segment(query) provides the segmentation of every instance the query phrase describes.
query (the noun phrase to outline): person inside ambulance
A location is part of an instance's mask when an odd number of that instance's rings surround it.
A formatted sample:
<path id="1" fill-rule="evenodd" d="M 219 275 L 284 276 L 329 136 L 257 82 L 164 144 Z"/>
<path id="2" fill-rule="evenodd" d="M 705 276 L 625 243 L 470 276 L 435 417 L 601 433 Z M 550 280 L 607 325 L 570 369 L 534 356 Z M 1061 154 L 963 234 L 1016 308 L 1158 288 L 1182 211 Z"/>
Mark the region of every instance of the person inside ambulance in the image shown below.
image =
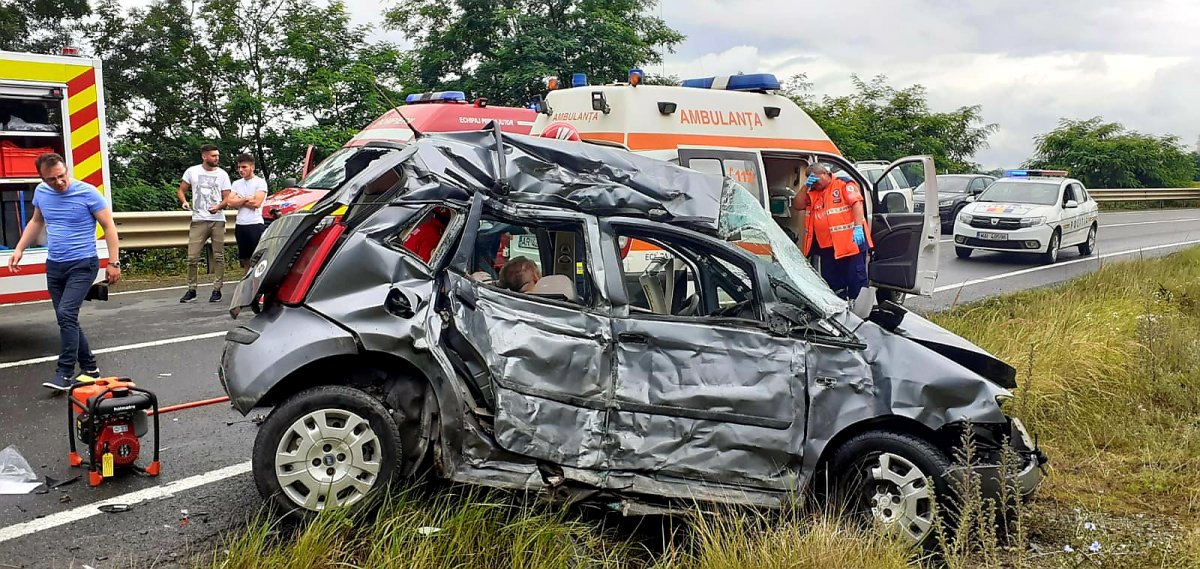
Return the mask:
<path id="1" fill-rule="evenodd" d="M 798 244 L 806 257 L 817 259 L 822 276 L 838 296 L 852 302 L 868 283 L 866 264 L 869 252 L 873 246 L 867 226 L 864 207 L 864 199 L 856 183 L 835 178 L 824 164 L 814 164 L 808 168 L 808 176 L 803 186 L 807 191 L 797 192 L 791 207 L 802 214 L 804 220 L 802 237 Z"/>

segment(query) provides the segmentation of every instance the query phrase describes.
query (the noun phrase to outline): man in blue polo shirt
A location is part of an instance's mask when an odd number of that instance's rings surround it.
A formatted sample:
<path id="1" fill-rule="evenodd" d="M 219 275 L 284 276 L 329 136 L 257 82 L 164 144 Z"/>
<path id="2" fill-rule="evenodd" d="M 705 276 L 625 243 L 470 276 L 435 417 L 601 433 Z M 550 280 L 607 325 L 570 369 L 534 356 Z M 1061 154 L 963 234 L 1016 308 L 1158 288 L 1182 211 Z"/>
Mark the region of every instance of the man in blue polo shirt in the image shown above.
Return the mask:
<path id="1" fill-rule="evenodd" d="M 74 381 L 76 363 L 84 375 L 99 376 L 98 365 L 78 321 L 80 308 L 99 271 L 95 232 L 97 222 L 103 227 L 109 258 L 106 273 L 108 283 L 116 283 L 120 277 L 118 233 L 109 206 L 95 186 L 69 178 L 63 157 L 52 152 L 37 157 L 36 166 L 43 181 L 37 186 L 33 200 L 34 212 L 10 258 L 9 267 L 12 272 L 20 272 L 19 264 L 25 249 L 39 237 L 44 228 L 47 234 L 46 280 L 60 331 L 61 348 L 55 377 L 42 385 L 60 391 L 67 391 Z"/>

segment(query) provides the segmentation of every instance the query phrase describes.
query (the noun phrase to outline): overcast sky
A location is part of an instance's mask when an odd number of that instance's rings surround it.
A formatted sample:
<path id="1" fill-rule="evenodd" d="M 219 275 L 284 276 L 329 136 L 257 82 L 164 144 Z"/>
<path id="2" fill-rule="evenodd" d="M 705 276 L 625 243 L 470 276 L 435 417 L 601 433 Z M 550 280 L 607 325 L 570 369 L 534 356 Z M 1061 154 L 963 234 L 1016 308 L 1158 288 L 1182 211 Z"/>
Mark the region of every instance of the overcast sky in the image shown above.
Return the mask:
<path id="1" fill-rule="evenodd" d="M 866 78 L 885 73 L 896 88 L 918 83 L 925 85 L 934 110 L 951 110 L 964 105 L 981 104 L 984 119 L 1001 127 L 975 159 L 987 167 L 1013 167 L 1030 156 L 1034 135 L 1053 129 L 1060 117 L 1083 119 L 1098 115 L 1144 133 L 1176 134 L 1193 149 L 1200 131 L 1200 0 L 664 0 L 659 8 L 667 23 L 688 37 L 661 66 L 648 70 L 687 77 L 737 73 L 772 72 L 782 78 L 805 72 L 816 93 L 848 94 L 851 72 Z M 380 3 L 363 0 L 347 0 L 358 23 L 376 21 Z"/>

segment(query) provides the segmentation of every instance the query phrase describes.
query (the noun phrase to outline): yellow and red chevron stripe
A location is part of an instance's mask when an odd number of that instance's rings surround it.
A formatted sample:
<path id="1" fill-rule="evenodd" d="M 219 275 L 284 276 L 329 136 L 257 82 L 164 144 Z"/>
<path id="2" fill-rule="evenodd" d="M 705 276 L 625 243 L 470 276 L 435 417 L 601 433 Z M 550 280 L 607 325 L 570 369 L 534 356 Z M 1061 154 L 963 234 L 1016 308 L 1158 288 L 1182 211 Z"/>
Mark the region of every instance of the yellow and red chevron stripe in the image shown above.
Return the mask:
<path id="1" fill-rule="evenodd" d="M 72 176 L 96 186 L 102 193 L 107 193 L 104 187 L 104 163 L 102 155 L 101 126 L 99 114 L 99 98 L 97 90 L 98 71 L 93 65 L 39 61 L 4 60 L 0 78 L 14 80 L 66 85 L 66 90 L 71 147 L 69 151 L 73 169 Z"/>

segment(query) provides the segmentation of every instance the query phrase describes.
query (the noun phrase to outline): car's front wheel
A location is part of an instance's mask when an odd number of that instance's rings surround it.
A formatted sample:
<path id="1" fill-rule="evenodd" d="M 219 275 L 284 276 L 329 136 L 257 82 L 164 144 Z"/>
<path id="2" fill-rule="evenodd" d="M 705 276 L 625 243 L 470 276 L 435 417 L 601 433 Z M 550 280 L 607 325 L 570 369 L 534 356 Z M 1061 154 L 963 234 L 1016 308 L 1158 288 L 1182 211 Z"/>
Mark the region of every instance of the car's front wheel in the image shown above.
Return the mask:
<path id="1" fill-rule="evenodd" d="M 261 426 L 255 441 L 252 464 L 255 482 L 261 494 L 286 510 L 297 510 L 307 513 L 356 504 L 387 486 L 395 471 L 402 455 L 398 427 L 382 403 L 360 390 L 343 386 L 321 386 L 300 392 L 275 409 Z"/>
<path id="2" fill-rule="evenodd" d="M 903 433 L 884 431 L 870 431 L 853 437 L 834 452 L 829 462 L 829 470 L 835 478 L 835 496 L 850 514 L 870 519 L 890 530 L 895 530 L 921 546 L 930 545 L 935 538 L 935 524 L 939 522 L 938 510 L 945 502 L 940 499 L 949 496 L 948 472 L 951 464 L 945 454 L 925 440 Z"/>
<path id="3" fill-rule="evenodd" d="M 961 259 L 966 259 L 970 257 L 973 251 L 971 248 L 955 246 L 955 250 L 956 256 Z"/>
<path id="4" fill-rule="evenodd" d="M 1050 239 L 1047 250 L 1046 252 L 1042 253 L 1040 257 L 1043 264 L 1050 265 L 1057 262 L 1061 241 L 1061 235 L 1059 231 L 1055 229 Z"/>

